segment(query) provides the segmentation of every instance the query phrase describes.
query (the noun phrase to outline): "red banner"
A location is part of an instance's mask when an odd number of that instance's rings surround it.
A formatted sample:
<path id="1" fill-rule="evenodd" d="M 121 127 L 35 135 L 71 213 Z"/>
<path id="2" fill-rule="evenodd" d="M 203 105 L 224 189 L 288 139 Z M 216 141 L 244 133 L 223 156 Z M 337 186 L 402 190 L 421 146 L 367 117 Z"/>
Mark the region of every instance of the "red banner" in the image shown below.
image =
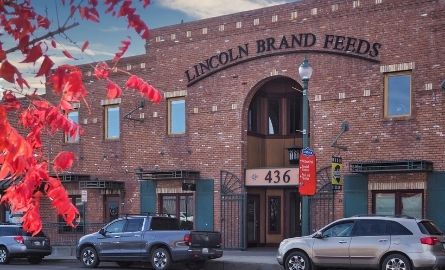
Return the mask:
<path id="1" fill-rule="evenodd" d="M 300 195 L 306 195 L 311 196 L 316 193 L 316 185 L 317 181 L 316 176 L 316 157 L 314 152 L 310 148 L 306 148 L 302 150 L 299 162 L 299 191 Z"/>

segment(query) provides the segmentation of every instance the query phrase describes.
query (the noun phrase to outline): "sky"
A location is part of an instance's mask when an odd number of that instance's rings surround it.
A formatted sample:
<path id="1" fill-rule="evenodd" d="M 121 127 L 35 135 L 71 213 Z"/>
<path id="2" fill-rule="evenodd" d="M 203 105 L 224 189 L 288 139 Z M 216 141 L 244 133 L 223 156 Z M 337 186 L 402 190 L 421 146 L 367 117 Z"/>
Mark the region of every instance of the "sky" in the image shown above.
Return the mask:
<path id="1" fill-rule="evenodd" d="M 144 54 L 144 41 L 132 29 L 128 29 L 125 19 L 118 19 L 107 14 L 100 13 L 100 24 L 81 20 L 75 18 L 74 22 L 79 21 L 80 25 L 66 32 L 66 36 L 60 35 L 54 37 L 58 45 L 56 50 L 52 50 L 49 54 L 57 66 L 64 63 L 75 65 L 112 59 L 120 46 L 121 41 L 130 36 L 132 43 L 125 56 Z M 139 0 L 132 3 L 137 6 L 138 12 L 151 29 L 187 22 L 239 12 L 296 1 L 288 0 L 230 0 L 230 4 L 225 0 L 151 0 L 150 5 L 144 10 L 139 4 Z M 45 15 L 50 19 L 53 31 L 57 25 L 63 24 L 70 9 L 60 5 L 61 0 L 33 0 L 32 2 L 40 14 Z M 33 76 L 41 65 L 38 61 L 35 66 L 26 65 L 17 63 L 24 59 L 21 54 L 8 55 L 9 61 L 17 66 L 24 74 L 33 88 L 43 89 L 44 85 L 40 78 L 36 80 Z M 10 48 L 14 44 L 0 36 L 4 49 Z M 68 59 L 62 54 L 62 50 L 67 50 L 75 57 L 75 61 Z M 82 54 L 79 49 L 85 41 L 89 42 L 88 49 Z M 8 84 L 0 80 L 0 87 L 6 88 Z"/>

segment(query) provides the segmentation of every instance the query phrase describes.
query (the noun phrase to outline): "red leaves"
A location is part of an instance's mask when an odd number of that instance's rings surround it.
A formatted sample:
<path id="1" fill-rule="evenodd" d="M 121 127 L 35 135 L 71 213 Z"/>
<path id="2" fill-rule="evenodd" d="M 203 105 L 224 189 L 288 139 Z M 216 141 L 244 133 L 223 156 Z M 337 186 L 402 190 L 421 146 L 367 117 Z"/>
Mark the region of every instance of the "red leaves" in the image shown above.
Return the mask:
<path id="1" fill-rule="evenodd" d="M 50 22 L 46 17 L 39 15 L 37 16 L 38 26 L 43 28 L 48 29 L 50 25 Z"/>
<path id="2" fill-rule="evenodd" d="M 16 73 L 19 77 L 20 75 L 20 74 L 16 67 L 12 65 L 11 65 L 7 60 L 3 62 L 0 67 L 0 77 L 11 83 L 15 83 L 14 76 Z"/>
<path id="3" fill-rule="evenodd" d="M 46 54 L 40 68 L 35 77 L 46 75 L 44 76 L 48 76 L 51 69 L 54 64 L 54 63 Z"/>
<path id="4" fill-rule="evenodd" d="M 109 71 L 110 69 L 106 62 L 99 62 L 94 69 L 94 76 L 98 79 L 108 79 L 109 75 Z"/>
<path id="5" fill-rule="evenodd" d="M 119 47 L 119 51 L 116 53 L 114 59 L 113 57 L 113 62 L 118 62 L 128 49 L 131 43 L 131 41 L 130 39 L 126 39 L 126 40 L 121 41 L 122 45 L 123 46 Z"/>
<path id="6" fill-rule="evenodd" d="M 155 103 L 159 103 L 162 99 L 162 95 L 160 94 L 159 90 L 155 89 L 154 87 L 135 75 L 133 75 L 127 80 L 126 85 L 126 87 L 132 89 L 139 91 L 141 94 L 151 101 Z"/>
<path id="7" fill-rule="evenodd" d="M 75 226 L 74 223 L 75 219 L 79 216 L 79 212 L 71 202 L 65 189 L 61 183 L 59 179 L 54 178 L 50 177 L 46 185 L 45 191 L 49 199 L 50 199 L 58 214 L 62 216 L 67 224 L 73 227 Z"/>
<path id="8" fill-rule="evenodd" d="M 8 110 L 15 110 L 20 109 L 21 105 L 19 101 L 17 99 L 12 93 L 11 91 L 7 91 L 3 93 L 3 99 L 2 97 L 3 107 L 6 108 Z M 0 181 L 2 179 L 4 179 L 0 177 Z"/>
<path id="9" fill-rule="evenodd" d="M 81 48 L 81 52 L 84 52 L 87 48 L 89 44 L 89 42 L 87 41 L 85 41 Z"/>
<path id="10" fill-rule="evenodd" d="M 108 99 L 112 99 L 117 98 L 121 96 L 122 92 L 121 88 L 116 84 L 110 81 L 109 82 L 107 86 L 107 97 Z"/>
<path id="11" fill-rule="evenodd" d="M 0 62 L 6 59 L 6 54 L 4 50 L 2 48 L 2 44 L 0 41 Z"/>
<path id="12" fill-rule="evenodd" d="M 97 8 L 79 7 L 79 12 L 82 19 L 89 20 L 95 22 L 99 22 L 99 14 L 96 9 Z"/>
<path id="13" fill-rule="evenodd" d="M 62 52 L 67 58 L 74 59 L 74 58 L 67 50 L 63 50 Z"/>
<path id="14" fill-rule="evenodd" d="M 58 67 L 50 78 L 49 80 L 53 87 L 54 92 L 62 96 L 62 99 L 69 101 L 79 101 L 84 98 L 88 94 L 82 80 L 82 73 L 78 67 L 66 65 L 61 65 L 63 66 Z"/>
<path id="15" fill-rule="evenodd" d="M 21 63 L 33 63 L 37 61 L 43 54 L 40 44 L 42 43 L 39 43 L 37 44 L 31 48 L 29 52 L 26 57 Z"/>
<path id="16" fill-rule="evenodd" d="M 73 152 L 63 151 L 58 154 L 54 160 L 54 163 L 53 168 L 55 171 L 64 170 L 71 168 L 73 164 L 74 160 L 74 154 Z"/>

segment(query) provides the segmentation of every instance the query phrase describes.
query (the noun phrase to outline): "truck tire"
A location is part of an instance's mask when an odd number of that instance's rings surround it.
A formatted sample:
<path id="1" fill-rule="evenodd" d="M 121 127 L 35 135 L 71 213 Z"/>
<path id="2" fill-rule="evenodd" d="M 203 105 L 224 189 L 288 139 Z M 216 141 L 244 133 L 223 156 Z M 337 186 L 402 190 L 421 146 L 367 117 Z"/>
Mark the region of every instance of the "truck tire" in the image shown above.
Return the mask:
<path id="1" fill-rule="evenodd" d="M 80 255 L 80 259 L 83 265 L 88 268 L 96 268 L 99 264 L 99 259 L 96 251 L 93 247 L 89 246 L 82 248 Z"/>
<path id="2" fill-rule="evenodd" d="M 155 270 L 167 270 L 171 263 L 171 257 L 169 252 L 166 248 L 162 247 L 161 247 L 154 249 L 151 255 L 150 261 L 152 266 Z"/>

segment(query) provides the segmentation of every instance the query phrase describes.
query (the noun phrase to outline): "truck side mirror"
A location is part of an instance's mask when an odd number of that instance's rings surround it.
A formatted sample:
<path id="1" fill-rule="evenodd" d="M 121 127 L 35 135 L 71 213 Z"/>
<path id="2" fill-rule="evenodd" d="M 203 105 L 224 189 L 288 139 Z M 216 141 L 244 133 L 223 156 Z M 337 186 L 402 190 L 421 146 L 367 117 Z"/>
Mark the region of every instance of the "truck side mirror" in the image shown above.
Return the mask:
<path id="1" fill-rule="evenodd" d="M 320 231 L 318 231 L 314 234 L 313 238 L 322 239 L 323 237 L 322 232 Z"/>

